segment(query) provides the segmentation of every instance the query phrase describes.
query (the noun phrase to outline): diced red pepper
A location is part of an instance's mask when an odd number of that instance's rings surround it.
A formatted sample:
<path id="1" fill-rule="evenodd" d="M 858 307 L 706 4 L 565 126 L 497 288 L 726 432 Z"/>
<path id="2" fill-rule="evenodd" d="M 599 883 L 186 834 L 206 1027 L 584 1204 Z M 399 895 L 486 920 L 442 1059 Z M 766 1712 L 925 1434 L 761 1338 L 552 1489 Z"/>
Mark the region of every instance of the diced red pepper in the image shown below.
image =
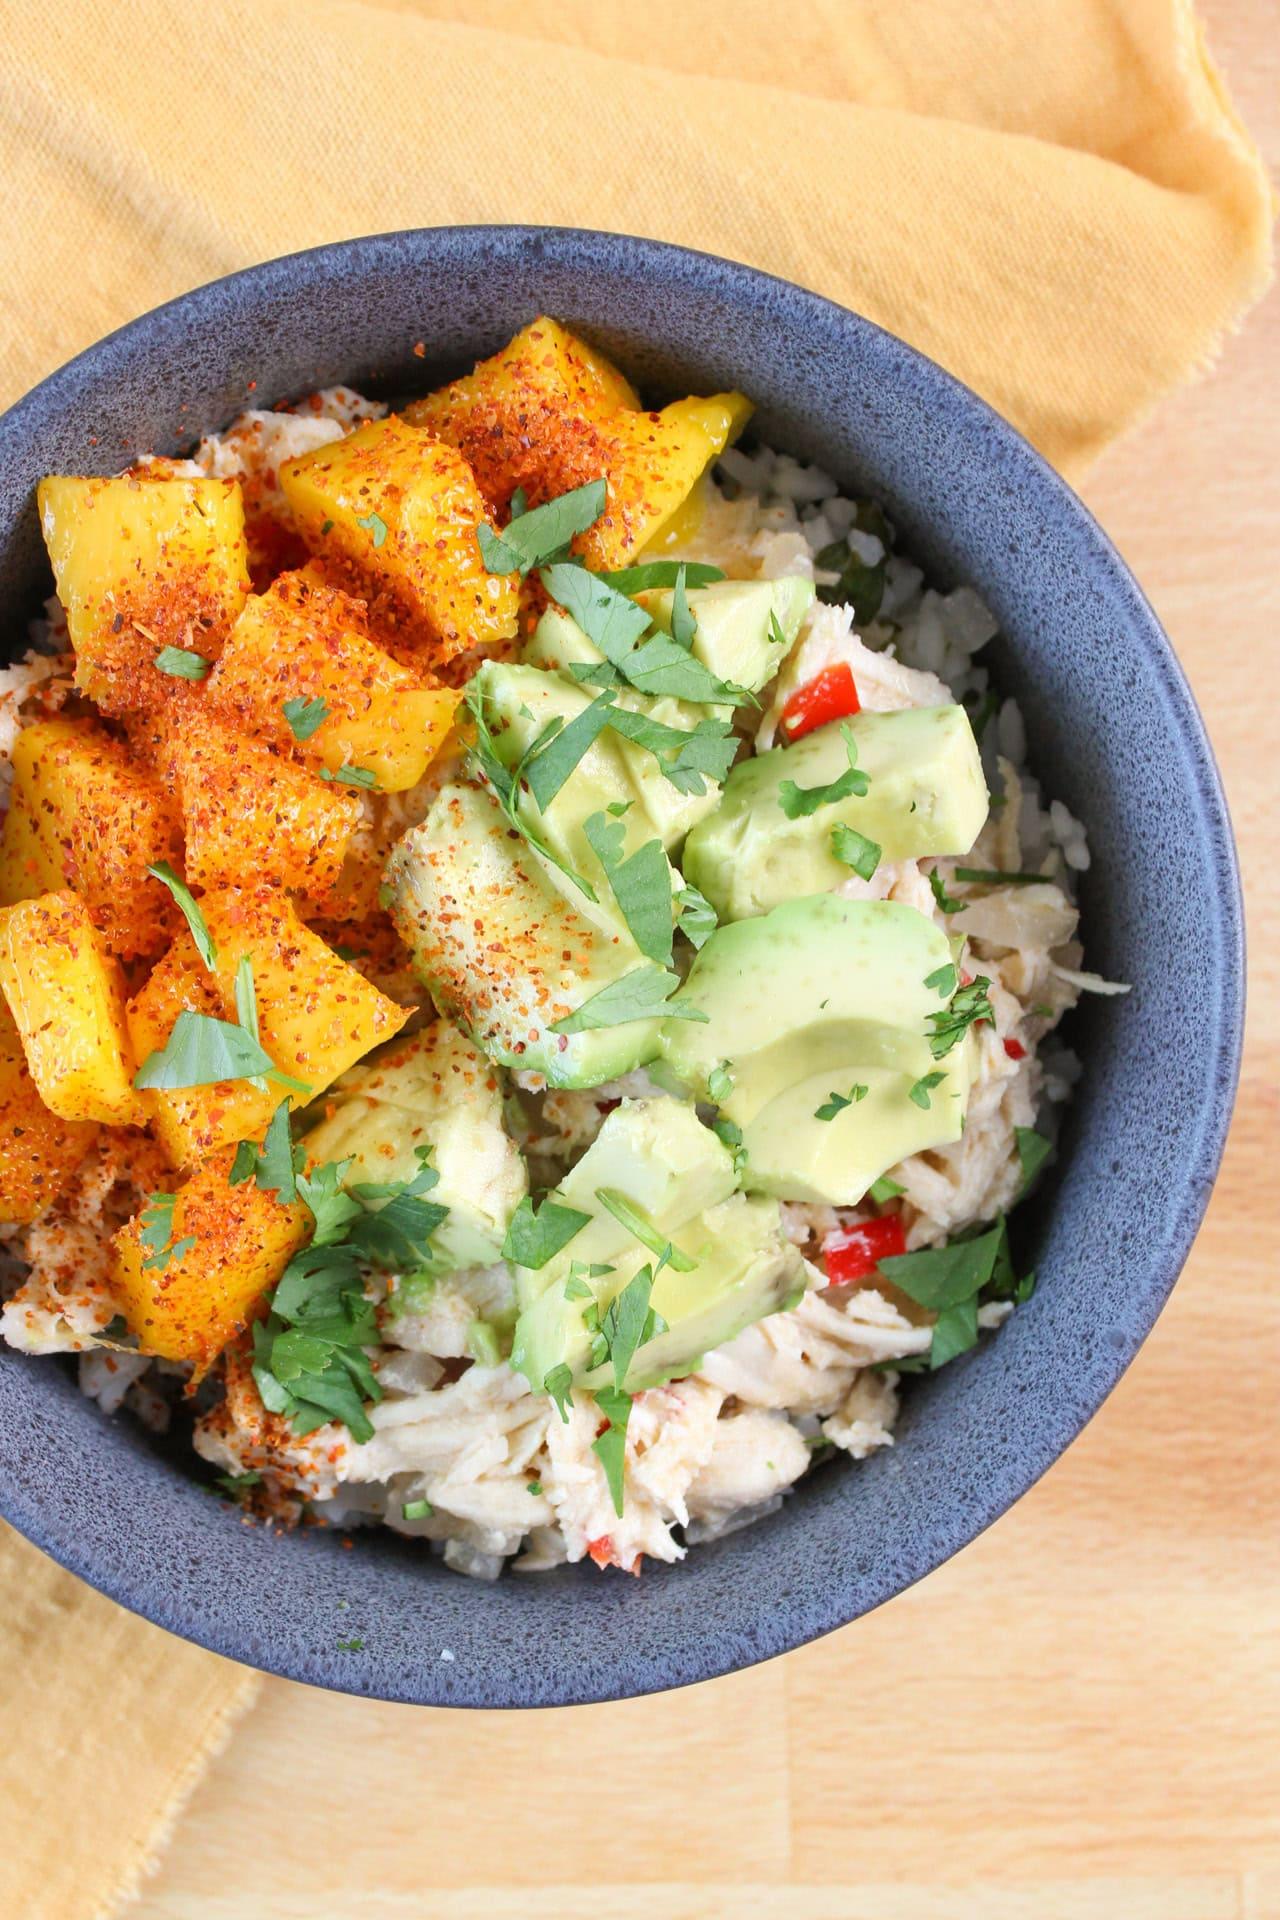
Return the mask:
<path id="1" fill-rule="evenodd" d="M 1009 1058 L 1015 1061 L 1020 1061 L 1026 1057 L 1026 1048 L 1019 1040 L 1013 1037 L 1006 1037 L 1003 1043 L 1005 1052 Z"/>
<path id="2" fill-rule="evenodd" d="M 601 1536 L 587 1543 L 587 1554 L 599 1568 L 604 1568 L 616 1563 L 613 1540 L 610 1536 Z"/>
<path id="3" fill-rule="evenodd" d="M 882 1259 L 906 1252 L 905 1236 L 900 1214 L 888 1213 L 860 1225 L 840 1230 L 828 1237 L 822 1246 L 826 1270 L 831 1286 L 843 1285 L 863 1278 L 874 1271 Z"/>
<path id="4" fill-rule="evenodd" d="M 783 710 L 782 725 L 789 741 L 793 742 L 812 730 L 859 712 L 860 702 L 851 668 L 845 662 L 825 669 L 790 696 Z"/>

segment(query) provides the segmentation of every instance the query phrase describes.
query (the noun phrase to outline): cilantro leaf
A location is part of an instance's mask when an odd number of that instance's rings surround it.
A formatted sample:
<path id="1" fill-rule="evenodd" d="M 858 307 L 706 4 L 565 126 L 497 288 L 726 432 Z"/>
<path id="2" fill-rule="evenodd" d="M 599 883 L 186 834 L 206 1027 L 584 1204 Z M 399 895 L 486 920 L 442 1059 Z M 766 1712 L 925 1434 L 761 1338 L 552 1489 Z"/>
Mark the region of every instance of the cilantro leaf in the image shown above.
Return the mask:
<path id="1" fill-rule="evenodd" d="M 726 1116 L 721 1114 L 712 1122 L 712 1129 L 732 1156 L 734 1173 L 740 1176 L 747 1164 L 747 1156 L 743 1141 L 743 1134 L 741 1128 Z"/>
<path id="2" fill-rule="evenodd" d="M 624 1507 L 624 1477 L 626 1432 L 632 1404 L 632 1397 L 619 1389 L 599 1388 L 594 1395 L 597 1407 L 609 1423 L 606 1431 L 597 1438 L 592 1447 L 604 1470 L 616 1514 L 621 1517 Z"/>
<path id="3" fill-rule="evenodd" d="M 239 1025 L 255 1042 L 259 1040 L 259 1029 L 256 990 L 251 961 L 248 954 L 242 954 L 237 964 L 233 985 L 235 1006 Z"/>
<path id="4" fill-rule="evenodd" d="M 596 1190 L 595 1198 L 638 1242 L 660 1257 L 663 1263 L 680 1272 L 692 1271 L 698 1265 L 697 1261 L 674 1246 L 666 1235 L 662 1234 L 646 1214 L 617 1189 L 601 1187 Z"/>
<path id="5" fill-rule="evenodd" d="M 622 1389 L 634 1356 L 653 1327 L 649 1306 L 655 1276 L 652 1268 L 646 1265 L 637 1272 L 610 1304 L 604 1325 L 615 1386 Z"/>
<path id="6" fill-rule="evenodd" d="M 771 609 L 768 638 L 771 643 L 785 650 L 791 645 L 775 611 Z"/>
<path id="7" fill-rule="evenodd" d="M 697 623 L 688 604 L 685 566 L 680 564 L 673 587 L 670 621 L 670 633 L 673 640 L 687 651 L 692 649 L 697 633 Z"/>
<path id="8" fill-rule="evenodd" d="M 357 517 L 354 524 L 370 532 L 373 546 L 376 550 L 381 548 L 385 542 L 388 534 L 388 526 L 379 514 L 371 511 L 367 516 Z"/>
<path id="9" fill-rule="evenodd" d="M 834 857 L 855 871 L 859 876 L 868 881 L 873 877 L 882 856 L 882 847 L 855 829 L 843 824 L 837 824 L 831 831 L 830 844 Z"/>
<path id="10" fill-rule="evenodd" d="M 959 983 L 957 969 L 953 963 L 946 963 L 925 978 L 924 985 L 937 993 L 948 1001 L 956 991 Z"/>
<path id="11" fill-rule="evenodd" d="M 294 1148 L 290 1130 L 290 1106 L 287 1098 L 276 1107 L 260 1148 L 255 1142 L 243 1141 L 239 1143 L 228 1183 L 233 1186 L 252 1176 L 260 1190 L 276 1193 L 282 1206 L 297 1199 L 295 1153 L 301 1158 L 301 1149 Z"/>
<path id="12" fill-rule="evenodd" d="M 211 670 L 212 663 L 197 652 L 165 645 L 156 656 L 154 663 L 159 670 L 173 677 L 183 678 L 195 682 L 203 680 Z"/>
<path id="13" fill-rule="evenodd" d="M 955 914 L 965 910 L 965 903 L 954 898 L 947 893 L 941 873 L 935 868 L 928 873 L 928 881 L 935 901 L 939 909 L 945 914 Z"/>
<path id="14" fill-rule="evenodd" d="M 589 1223 L 593 1216 L 547 1197 L 536 1211 L 531 1197 L 525 1196 L 520 1202 L 510 1221 L 501 1251 L 502 1259 L 532 1270 L 541 1269 Z"/>
<path id="15" fill-rule="evenodd" d="M 149 1054 L 132 1082 L 137 1089 L 175 1090 L 239 1079 L 260 1077 L 275 1071 L 273 1061 L 250 1032 L 237 1025 L 186 1009 L 180 1012 L 165 1046 Z"/>
<path id="16" fill-rule="evenodd" d="M 673 726 L 646 713 L 615 706 L 610 709 L 607 723 L 611 730 L 653 754 L 664 778 L 682 793 L 700 795 L 706 791 L 706 779 L 722 784 L 737 754 L 738 740 L 727 717 L 707 716 L 691 729 Z"/>
<path id="17" fill-rule="evenodd" d="M 731 1094 L 734 1084 L 730 1061 L 721 1062 L 711 1069 L 707 1077 L 707 1092 L 710 1100 L 721 1106 Z"/>
<path id="18" fill-rule="evenodd" d="M 342 1181 L 353 1163 L 349 1158 L 339 1162 L 325 1162 L 297 1175 L 296 1182 L 298 1195 L 313 1215 L 314 1225 L 311 1245 L 319 1246 L 337 1242 L 344 1236 L 348 1223 L 361 1213 L 360 1204 L 343 1188 Z"/>
<path id="19" fill-rule="evenodd" d="M 670 1004 L 671 998 L 681 984 L 679 976 L 654 965 L 632 970 L 600 990 L 569 1015 L 551 1024 L 549 1031 L 566 1035 L 658 1017 L 679 1018 L 705 1023 L 709 1020 L 708 1014 L 689 1003 Z"/>
<path id="20" fill-rule="evenodd" d="M 308 701 L 301 695 L 283 701 L 281 709 L 295 739 L 303 743 L 312 736 L 329 716 L 330 710 L 325 700 L 321 696 Z"/>
<path id="21" fill-rule="evenodd" d="M 375 788 L 377 784 L 377 775 L 373 770 L 355 765 L 345 764 L 334 770 L 323 767 L 319 769 L 319 777 L 325 781 L 365 789 Z"/>
<path id="22" fill-rule="evenodd" d="M 434 1510 L 429 1500 L 422 1498 L 403 1503 L 401 1508 L 402 1518 L 407 1521 L 414 1521 L 432 1516 Z"/>
<path id="23" fill-rule="evenodd" d="M 722 569 L 706 563 L 678 561 L 653 561 L 600 573 L 596 577 L 623 594 L 631 595 L 650 589 L 672 588 L 682 573 L 689 588 L 697 588 L 721 581 L 726 577 Z"/>
<path id="24" fill-rule="evenodd" d="M 820 1121 L 828 1122 L 834 1119 L 838 1113 L 865 1098 L 870 1090 L 865 1084 L 856 1084 L 851 1087 L 847 1096 L 834 1091 L 829 1094 L 828 1099 L 815 1110 L 814 1118 Z"/>
<path id="25" fill-rule="evenodd" d="M 211 972 L 216 968 L 217 950 L 200 907 L 188 888 L 166 861 L 147 866 L 147 872 L 166 886 L 183 915 L 205 968 Z"/>
<path id="26" fill-rule="evenodd" d="M 563 1289 L 563 1297 L 569 1301 L 585 1299 L 589 1300 L 594 1298 L 593 1292 L 590 1286 L 572 1269 Z"/>
<path id="27" fill-rule="evenodd" d="M 883 1205 L 904 1192 L 903 1187 L 886 1176 L 882 1176 L 872 1183 L 867 1194 L 876 1205 Z"/>
<path id="28" fill-rule="evenodd" d="M 812 788 L 800 788 L 793 780 L 783 780 L 778 789 L 778 805 L 788 819 L 811 816 L 822 806 L 835 803 L 845 797 L 866 795 L 869 783 L 867 775 L 857 765 L 857 745 L 851 728 L 847 722 L 840 725 L 840 732 L 846 747 L 848 766 L 845 772 L 826 785 Z"/>
<path id="29" fill-rule="evenodd" d="M 515 513 L 500 534 L 482 522 L 475 531 L 483 563 L 491 574 L 519 573 L 523 579 L 532 569 L 559 556 L 575 536 L 591 527 L 604 511 L 607 498 L 606 480 L 602 477 L 531 510 Z"/>
<path id="30" fill-rule="evenodd" d="M 519 763 L 519 770 L 539 808 L 546 809 L 609 721 L 613 698 L 612 693 L 604 693 L 565 725 L 556 719 L 541 733 Z"/>
<path id="31" fill-rule="evenodd" d="M 380 1342 L 376 1314 L 360 1283 L 357 1258 L 348 1247 L 308 1247 L 294 1255 L 272 1294 L 268 1315 L 254 1323 L 252 1372 L 265 1406 L 271 1411 L 289 1418 L 295 1434 L 304 1435 L 334 1419 L 345 1424 L 358 1442 L 372 1438 L 373 1429 L 365 1410 L 367 1402 L 380 1400 L 383 1394 L 365 1351 Z"/>
<path id="32" fill-rule="evenodd" d="M 974 1297 L 947 1307 L 940 1311 L 934 1324 L 929 1355 L 929 1368 L 933 1372 L 959 1354 L 974 1347 L 978 1340 L 978 1298 Z"/>
<path id="33" fill-rule="evenodd" d="M 547 1372 L 543 1380 L 543 1389 L 554 1401 L 562 1421 L 567 1424 L 569 1420 L 569 1407 L 571 1403 L 572 1371 L 566 1363 L 560 1363 Z"/>
<path id="34" fill-rule="evenodd" d="M 566 864 L 536 830 L 520 805 L 520 786 L 527 766 L 531 765 L 560 731 L 555 721 L 540 734 L 513 769 L 509 770 L 497 752 L 485 702 L 485 686 L 479 675 L 470 682 L 463 701 L 475 724 L 476 738 L 470 749 L 470 758 L 495 796 L 512 827 L 538 855 L 566 875 L 586 898 L 595 901 L 597 897 L 589 881 Z"/>
<path id="35" fill-rule="evenodd" d="M 932 1090 L 946 1078 L 945 1072 L 936 1070 L 923 1076 L 914 1083 L 908 1092 L 908 1098 L 921 1109 L 928 1110 L 931 1105 L 930 1095 Z"/>
<path id="36" fill-rule="evenodd" d="M 172 1241 L 172 1221 L 177 1195 L 173 1193 L 154 1193 L 148 1196 L 148 1203 L 140 1215 L 139 1238 L 141 1245 L 149 1249 L 149 1257 L 142 1261 L 143 1270 L 165 1270 L 173 1258 L 180 1259 L 196 1245 L 195 1236 L 185 1236 L 177 1242 Z"/>
<path id="37" fill-rule="evenodd" d="M 654 696 L 670 696 L 698 704 L 741 705 L 757 703 L 753 694 L 719 678 L 701 661 L 669 635 L 658 632 L 628 654 L 620 670 L 629 683 L 639 691 Z"/>
<path id="38" fill-rule="evenodd" d="M 620 820 L 608 820 L 602 811 L 590 815 L 584 823 L 585 835 L 601 864 L 627 927 L 643 955 L 666 969 L 671 967 L 673 943 L 671 869 L 660 839 L 655 838 L 642 844 L 631 856 L 622 857 L 626 831 Z"/>
<path id="39" fill-rule="evenodd" d="M 1016 886 L 1036 884 L 1053 884 L 1047 875 L 1038 872 L 986 870 L 957 866 L 954 870 L 954 878 L 959 881 L 972 884 L 984 884 L 994 886 Z"/>
<path id="40" fill-rule="evenodd" d="M 718 922 L 715 910 L 697 888 L 687 885 L 675 891 L 674 898 L 678 911 L 677 925 L 679 929 L 698 951 L 716 930 Z"/>
<path id="41" fill-rule="evenodd" d="M 958 988 L 946 1008 L 932 1013 L 927 1017 L 932 1030 L 929 1036 L 931 1052 L 935 1058 L 945 1057 L 974 1024 L 994 1021 L 994 1012 L 987 994 L 991 981 L 985 976 L 979 975 L 967 985 Z"/>
<path id="42" fill-rule="evenodd" d="M 540 579 L 550 596 L 568 612 L 591 641 L 612 665 L 620 669 L 639 639 L 652 625 L 650 617 L 633 599 L 618 591 L 603 578 L 574 563 L 562 562 L 541 569 Z"/>
<path id="43" fill-rule="evenodd" d="M 1026 1192 L 1053 1150 L 1052 1142 L 1033 1128 L 1015 1127 L 1015 1138 L 1022 1174 L 1021 1192 Z"/>

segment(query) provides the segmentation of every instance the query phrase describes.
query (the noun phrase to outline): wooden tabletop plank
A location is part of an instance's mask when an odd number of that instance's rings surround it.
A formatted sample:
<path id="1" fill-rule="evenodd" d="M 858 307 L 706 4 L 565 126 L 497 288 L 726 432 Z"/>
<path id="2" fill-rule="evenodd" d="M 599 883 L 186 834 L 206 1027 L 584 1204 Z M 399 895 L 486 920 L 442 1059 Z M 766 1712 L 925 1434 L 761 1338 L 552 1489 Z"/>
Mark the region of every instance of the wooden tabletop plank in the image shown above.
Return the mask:
<path id="1" fill-rule="evenodd" d="M 1250 1037 L 1238 1117 L 1208 1221 L 1172 1302 L 1132 1371 L 1069 1455 L 1005 1519 L 930 1579 L 869 1618 L 781 1662 L 680 1694 L 605 1707 L 513 1716 L 448 1714 L 368 1704 L 273 1681 L 195 1795 L 136 1920 L 419 1920 L 652 1920 L 747 1915 L 783 1920 L 1265 1920 L 1280 1913 L 1280 1504 L 1275 1473 L 1280 1100 L 1280 907 L 1275 878 L 1280 517 L 1280 301 L 1274 298 L 1231 343 L 1212 377 L 1176 396 L 1100 465 L 1084 494 L 1144 583 L 1190 675 L 1224 771 L 1244 864 L 1252 946 Z M 1280 61 L 1271 0 L 1215 0 L 1206 8 L 1211 40 L 1250 124 L 1280 163 Z"/>

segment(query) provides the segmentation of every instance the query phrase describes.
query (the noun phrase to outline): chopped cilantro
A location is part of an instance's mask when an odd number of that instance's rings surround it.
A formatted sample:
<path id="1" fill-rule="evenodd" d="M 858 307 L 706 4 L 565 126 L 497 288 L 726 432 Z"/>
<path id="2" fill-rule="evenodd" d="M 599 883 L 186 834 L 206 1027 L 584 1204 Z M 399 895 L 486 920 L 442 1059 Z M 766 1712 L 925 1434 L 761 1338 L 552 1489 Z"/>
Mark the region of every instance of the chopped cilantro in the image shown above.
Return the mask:
<path id="1" fill-rule="evenodd" d="M 362 1638 L 356 1637 L 351 1638 L 337 1642 L 337 1651 L 358 1652 L 364 1650 L 364 1642 Z"/>
<path id="2" fill-rule="evenodd" d="M 591 1215 L 547 1197 L 536 1211 L 531 1197 L 525 1196 L 520 1202 L 509 1223 L 501 1252 L 504 1260 L 531 1270 L 541 1269 L 591 1221 Z"/>
<path id="3" fill-rule="evenodd" d="M 594 1299 L 592 1288 L 571 1267 L 571 1272 L 565 1283 L 562 1294 L 567 1301 Z"/>
<path id="4" fill-rule="evenodd" d="M 370 532 L 373 546 L 376 550 L 381 548 L 385 542 L 388 534 L 387 523 L 375 512 L 370 512 L 367 516 L 357 517 L 354 524 Z"/>
<path id="5" fill-rule="evenodd" d="M 903 1193 L 904 1189 L 900 1184 L 885 1176 L 880 1176 L 868 1190 L 868 1195 L 876 1205 L 882 1206 Z"/>
<path id="6" fill-rule="evenodd" d="M 924 986 L 935 991 L 943 998 L 949 1000 L 956 991 L 959 983 L 957 969 L 953 963 L 946 963 L 924 979 Z"/>
<path id="7" fill-rule="evenodd" d="M 814 1118 L 820 1121 L 828 1122 L 834 1119 L 838 1113 L 865 1098 L 870 1090 L 866 1084 L 856 1084 L 851 1087 L 848 1096 L 833 1091 L 829 1094 L 828 1099 L 815 1110 Z"/>
<path id="8" fill-rule="evenodd" d="M 595 1198 L 635 1239 L 661 1258 L 662 1262 L 681 1272 L 693 1271 L 698 1262 L 670 1243 L 642 1210 L 637 1207 L 618 1189 L 602 1187 L 596 1190 Z"/>
<path id="9" fill-rule="evenodd" d="M 931 1052 L 935 1058 L 943 1058 L 960 1041 L 973 1025 L 983 1022 L 994 1022 L 994 1012 L 986 991 L 992 982 L 985 976 L 979 975 L 966 986 L 959 987 L 946 1007 L 930 1014 L 928 1018 L 932 1031 L 929 1036 Z"/>
<path id="10" fill-rule="evenodd" d="M 679 561 L 654 561 L 603 572 L 596 576 L 616 590 L 627 595 L 633 595 L 648 589 L 674 587 L 679 576 L 683 574 L 687 587 L 696 589 L 725 579 L 723 570 L 711 564 Z"/>
<path id="11" fill-rule="evenodd" d="M 909 1099 L 920 1108 L 927 1110 L 931 1107 L 930 1092 L 946 1078 L 946 1073 L 936 1070 L 923 1076 L 914 1083 L 908 1092 Z"/>
<path id="12" fill-rule="evenodd" d="M 965 903 L 955 899 L 947 894 L 942 875 L 935 867 L 927 874 L 933 897 L 940 910 L 945 914 L 954 914 L 965 910 Z"/>
<path id="13" fill-rule="evenodd" d="M 597 1408 L 608 1422 L 607 1430 L 594 1441 L 592 1450 L 600 1460 L 605 1473 L 616 1514 L 621 1517 L 624 1505 L 625 1438 L 632 1404 L 631 1395 L 617 1389 L 599 1388 L 595 1395 Z"/>
<path id="14" fill-rule="evenodd" d="M 632 970 L 593 995 L 577 1010 L 551 1025 L 550 1031 L 565 1035 L 659 1017 L 679 1018 L 706 1023 L 710 1018 L 704 1011 L 688 1003 L 668 1004 L 681 983 L 678 975 L 652 965 Z"/>
<path id="15" fill-rule="evenodd" d="M 255 1470 L 248 1470 L 237 1474 L 222 1474 L 215 1476 L 214 1485 L 225 1495 L 234 1500 L 240 1500 L 247 1491 L 262 1483 L 262 1474 Z"/>
<path id="16" fill-rule="evenodd" d="M 1048 884 L 1048 876 L 1036 872 L 987 870 L 956 866 L 953 877 L 960 882 L 996 886 Z"/>
<path id="17" fill-rule="evenodd" d="M 343 1238 L 348 1225 L 362 1210 L 359 1203 L 345 1189 L 342 1183 L 352 1164 L 350 1158 L 339 1162 L 328 1162 L 316 1165 L 307 1172 L 296 1174 L 296 1184 L 298 1195 L 311 1212 L 314 1220 L 312 1245 L 331 1244 Z"/>
<path id="18" fill-rule="evenodd" d="M 655 838 L 644 843 L 629 856 L 624 856 L 625 828 L 621 821 L 608 819 L 602 811 L 586 818 L 584 832 L 604 871 L 628 930 L 645 957 L 665 968 L 671 967 L 673 935 L 671 869 L 660 839 Z"/>
<path id="19" fill-rule="evenodd" d="M 542 1495 L 543 1491 L 543 1487 L 540 1480 L 536 1479 L 526 1483 L 526 1490 L 529 1495 L 536 1497 Z"/>
<path id="20" fill-rule="evenodd" d="M 173 1090 L 276 1073 L 275 1065 L 255 1037 L 241 1026 L 183 1008 L 163 1048 L 151 1052 L 135 1076 L 133 1085 L 139 1089 Z"/>
<path id="21" fill-rule="evenodd" d="M 689 884 L 675 891 L 674 898 L 678 912 L 677 927 L 698 951 L 716 929 L 718 923 L 715 910 L 698 889 Z"/>
<path id="22" fill-rule="evenodd" d="M 172 1259 L 184 1257 L 196 1244 L 194 1236 L 185 1236 L 176 1242 L 172 1241 L 173 1215 L 177 1195 L 173 1193 L 154 1193 L 148 1196 L 148 1203 L 140 1215 L 139 1238 L 141 1245 L 149 1249 L 149 1257 L 142 1262 L 143 1270 L 165 1270 Z"/>
<path id="23" fill-rule="evenodd" d="M 831 830 L 830 845 L 834 857 L 849 867 L 865 880 L 869 881 L 877 870 L 882 854 L 881 846 L 855 829 L 839 823 Z"/>
<path id="24" fill-rule="evenodd" d="M 847 797 L 865 795 L 868 789 L 868 777 L 857 765 L 857 746 L 851 727 L 846 721 L 840 725 L 840 733 L 845 743 L 848 762 L 847 770 L 827 785 L 811 788 L 800 788 L 793 780 L 783 780 L 778 789 L 778 805 L 788 819 L 811 816 L 822 806 L 835 803 Z"/>
<path id="25" fill-rule="evenodd" d="M 771 643 L 785 649 L 790 645 L 786 634 L 781 625 L 776 611 L 771 610 L 768 639 Z"/>
<path id="26" fill-rule="evenodd" d="M 681 562 L 673 584 L 670 633 L 673 640 L 687 651 L 691 650 L 697 635 L 697 622 L 689 607 L 686 588 L 686 568 Z"/>
<path id="27" fill-rule="evenodd" d="M 734 1173 L 740 1177 L 748 1161 L 741 1128 L 725 1115 L 718 1115 L 712 1124 L 712 1129 L 732 1156 Z"/>
<path id="28" fill-rule="evenodd" d="M 571 1403 L 572 1371 L 566 1363 L 560 1363 L 545 1374 L 543 1382 L 543 1390 L 553 1399 L 562 1421 L 567 1424 L 569 1419 L 568 1407 Z"/>
<path id="29" fill-rule="evenodd" d="M 728 1098 L 732 1091 L 734 1083 L 730 1062 L 726 1060 L 712 1068 L 707 1077 L 707 1090 L 710 1100 L 721 1106 Z"/>
<path id="30" fill-rule="evenodd" d="M 319 769 L 319 777 L 324 781 L 342 784 L 364 789 L 376 788 L 377 776 L 373 770 L 360 766 L 345 764 L 334 770 L 323 767 Z"/>
<path id="31" fill-rule="evenodd" d="M 669 725 L 647 713 L 611 704 L 608 721 L 611 730 L 654 755 L 663 777 L 681 793 L 700 795 L 706 791 L 706 780 L 721 784 L 733 762 L 739 745 L 728 717 L 708 716 L 691 729 Z"/>
<path id="32" fill-rule="evenodd" d="M 1025 1127 L 1016 1127 L 1015 1138 L 1022 1174 L 1022 1193 L 1026 1192 L 1053 1150 L 1051 1141 L 1034 1129 Z"/>
<path id="33" fill-rule="evenodd" d="M 483 563 L 490 574 L 519 573 L 523 579 L 532 569 L 559 558 L 575 536 L 591 527 L 604 511 L 607 498 L 606 480 L 602 477 L 533 509 L 514 513 L 500 534 L 483 522 L 475 529 Z"/>
<path id="34" fill-rule="evenodd" d="M 428 1499 L 420 1498 L 402 1504 L 401 1510 L 403 1519 L 407 1521 L 415 1521 L 433 1516 L 434 1509 Z"/>
<path id="35" fill-rule="evenodd" d="M 147 872 L 167 888 L 183 915 L 202 962 L 207 970 L 213 971 L 217 961 L 217 951 L 201 909 L 191 892 L 166 861 L 147 866 Z"/>
<path id="36" fill-rule="evenodd" d="M 165 645 L 156 656 L 154 664 L 161 671 L 173 677 L 183 678 L 195 682 L 203 680 L 211 670 L 211 662 L 198 653 L 180 648 Z"/>
<path id="37" fill-rule="evenodd" d="M 1002 1218 L 985 1233 L 913 1253 L 883 1257 L 879 1264 L 882 1274 L 922 1307 L 937 1314 L 929 1355 L 920 1363 L 934 1370 L 976 1343 L 978 1334 L 977 1312 L 979 1295 L 990 1286 L 997 1297 L 1027 1298 L 1035 1279 L 1016 1280 L 1009 1252 L 1006 1222 Z M 916 1371 L 910 1362 L 899 1360 L 884 1363 L 898 1371 Z"/>
<path id="38" fill-rule="evenodd" d="M 276 1108 L 261 1145 L 250 1141 L 240 1141 L 227 1182 L 234 1186 L 252 1177 L 261 1191 L 276 1192 L 280 1204 L 289 1205 L 297 1199 L 296 1166 L 304 1158 L 302 1149 L 294 1147 L 290 1131 L 290 1106 L 287 1097 Z"/>
<path id="39" fill-rule="evenodd" d="M 303 743 L 312 736 L 329 716 L 330 710 L 325 700 L 321 696 L 308 701 L 301 695 L 283 701 L 281 709 L 295 739 Z"/>

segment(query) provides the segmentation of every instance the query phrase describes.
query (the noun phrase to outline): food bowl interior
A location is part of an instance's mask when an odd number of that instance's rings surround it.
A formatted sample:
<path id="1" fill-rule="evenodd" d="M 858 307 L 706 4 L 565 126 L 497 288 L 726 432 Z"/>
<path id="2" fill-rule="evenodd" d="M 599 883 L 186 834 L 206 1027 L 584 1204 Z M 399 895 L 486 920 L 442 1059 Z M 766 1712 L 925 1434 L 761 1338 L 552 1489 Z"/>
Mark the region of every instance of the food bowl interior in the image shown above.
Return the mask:
<path id="1" fill-rule="evenodd" d="M 1080 504 L 1010 428 L 934 366 L 862 320 L 785 283 L 702 255 L 616 237 L 522 229 L 439 229 L 350 243 L 253 269 L 149 315 L 74 362 L 0 420 L 0 585 L 11 657 L 51 584 L 34 511 L 34 485 L 46 471 L 113 472 L 142 450 L 179 451 L 241 411 L 340 381 L 389 397 L 424 390 L 500 346 L 538 311 L 551 312 L 605 348 L 653 399 L 739 386 L 758 402 L 754 433 L 879 498 L 937 584 L 974 583 L 1002 624 L 988 657 L 998 684 L 1022 703 L 1033 769 L 1087 826 L 1094 861 L 1079 890 L 1089 967 L 1134 985 L 1126 999 L 1086 998 L 1066 1033 L 1086 1064 L 1056 1166 L 1016 1224 L 1019 1256 L 1039 1271 L 1039 1290 L 995 1338 L 907 1391 L 895 1446 L 856 1466 L 838 1462 L 811 1474 L 773 1517 L 636 1579 L 579 1568 L 481 1586 L 388 1532 L 275 1531 L 251 1525 L 197 1482 L 191 1467 L 124 1418 L 106 1421 L 63 1365 L 0 1352 L 0 1503 L 13 1524 L 94 1585 L 173 1631 L 275 1672 L 357 1693 L 428 1703 L 515 1706 L 615 1697 L 707 1678 L 789 1648 L 861 1614 L 928 1571 L 998 1516 L 1068 1445 L 1134 1355 L 1175 1279 L 1216 1173 L 1237 1067 L 1242 993 L 1239 901 L 1230 832 L 1210 753 L 1182 678 L 1138 589 Z"/>

